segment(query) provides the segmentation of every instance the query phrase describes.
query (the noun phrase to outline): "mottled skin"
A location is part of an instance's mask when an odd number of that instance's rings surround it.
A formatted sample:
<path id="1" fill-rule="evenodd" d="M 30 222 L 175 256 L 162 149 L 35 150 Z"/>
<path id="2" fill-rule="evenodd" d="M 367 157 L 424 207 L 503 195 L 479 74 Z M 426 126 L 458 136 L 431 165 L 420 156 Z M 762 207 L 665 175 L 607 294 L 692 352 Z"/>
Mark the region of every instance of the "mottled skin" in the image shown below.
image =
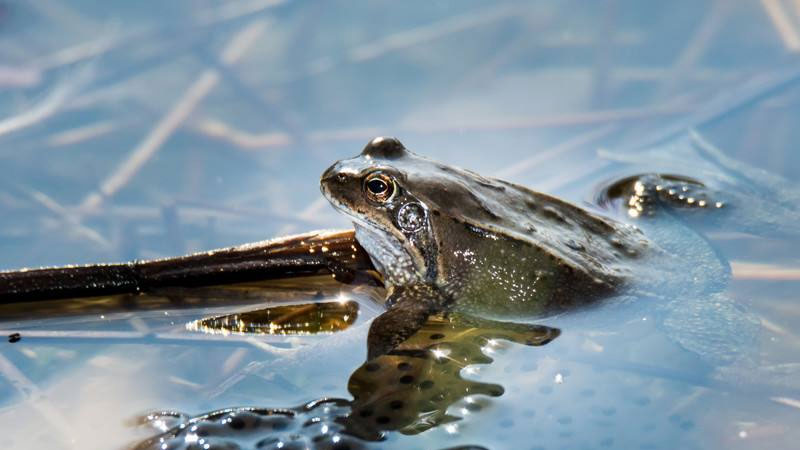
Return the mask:
<path id="1" fill-rule="evenodd" d="M 469 171 L 443 165 L 410 152 L 394 138 L 375 138 L 357 157 L 337 162 L 321 176 L 321 189 L 326 198 L 338 209 L 353 218 L 357 238 L 381 273 L 389 290 L 388 311 L 378 318 L 370 331 L 369 354 L 375 356 L 390 350 L 415 332 L 432 313 L 453 310 L 488 317 L 511 317 L 530 316 L 571 308 L 612 292 L 624 283 L 629 271 L 627 262 L 647 252 L 648 243 L 638 229 L 595 214 L 550 196 L 503 181 L 484 177 Z"/>

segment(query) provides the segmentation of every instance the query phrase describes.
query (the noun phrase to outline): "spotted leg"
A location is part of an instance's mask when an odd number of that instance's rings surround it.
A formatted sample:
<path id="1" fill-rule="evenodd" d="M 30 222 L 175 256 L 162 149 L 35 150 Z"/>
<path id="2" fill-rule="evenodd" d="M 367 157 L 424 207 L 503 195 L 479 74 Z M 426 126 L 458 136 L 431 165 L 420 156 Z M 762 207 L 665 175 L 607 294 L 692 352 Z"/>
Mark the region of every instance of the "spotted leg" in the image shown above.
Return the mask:
<path id="1" fill-rule="evenodd" d="M 367 340 L 368 354 L 367 359 L 370 360 L 388 353 L 422 328 L 429 316 L 440 311 L 446 303 L 445 298 L 434 287 L 426 285 L 396 287 L 387 301 L 389 309 L 374 320 L 370 327 Z"/>

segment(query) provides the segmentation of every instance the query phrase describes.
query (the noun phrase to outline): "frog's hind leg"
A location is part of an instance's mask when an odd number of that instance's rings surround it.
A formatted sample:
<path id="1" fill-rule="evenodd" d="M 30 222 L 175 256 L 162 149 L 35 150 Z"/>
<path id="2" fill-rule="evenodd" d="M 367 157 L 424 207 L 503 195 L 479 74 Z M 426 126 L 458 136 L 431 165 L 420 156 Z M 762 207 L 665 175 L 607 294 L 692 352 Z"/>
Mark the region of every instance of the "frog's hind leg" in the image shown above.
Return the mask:
<path id="1" fill-rule="evenodd" d="M 639 170 L 657 167 L 660 174 L 638 175 L 615 182 L 603 190 L 598 198 L 601 203 L 622 203 L 629 214 L 636 217 L 656 214 L 657 206 L 680 207 L 682 218 L 694 221 L 692 225 L 741 232 L 773 238 L 798 236 L 800 231 L 800 187 L 792 180 L 787 180 L 781 176 L 730 158 L 697 132 L 690 129 L 686 134 L 649 150 L 633 153 L 614 153 L 600 150 L 600 156 L 613 161 L 638 166 Z M 723 209 L 712 214 L 697 214 L 684 212 L 698 209 Z M 662 170 L 672 170 L 695 177 L 664 175 Z M 661 191 L 655 192 L 652 185 L 663 187 Z"/>
<path id="2" fill-rule="evenodd" d="M 448 303 L 435 288 L 425 285 L 396 288 L 388 301 L 389 309 L 374 320 L 370 327 L 367 340 L 368 360 L 393 352 L 400 346 L 414 336 L 436 316 L 444 312 Z M 507 340 L 533 346 L 545 345 L 560 335 L 560 331 L 554 328 L 533 324 L 505 322 L 491 320 L 455 312 L 448 312 L 443 316 L 452 330 L 459 330 L 456 334 L 477 330 L 494 338 Z"/>
<path id="3" fill-rule="evenodd" d="M 614 205 L 626 211 L 628 215 L 635 218 L 655 216 L 661 209 L 684 210 L 689 211 L 711 209 L 723 209 L 726 203 L 719 194 L 699 181 L 691 178 L 677 175 L 649 173 L 631 176 L 617 181 L 604 188 L 598 196 L 598 202 L 603 206 Z"/>
<path id="4" fill-rule="evenodd" d="M 389 309 L 374 320 L 369 328 L 367 343 L 367 361 L 388 353 L 419 331 L 431 315 L 441 311 L 446 301 L 436 289 L 428 285 L 413 285 L 395 288 L 386 303 Z"/>
<path id="5" fill-rule="evenodd" d="M 649 289 L 665 289 L 671 295 L 696 295 L 700 292 L 708 293 L 722 290 L 730 277 L 730 269 L 726 261 L 698 230 L 705 228 L 718 228 L 719 222 L 730 215 L 731 209 L 726 200 L 721 200 L 714 190 L 709 189 L 702 183 L 691 178 L 672 175 L 645 174 L 624 178 L 606 187 L 598 198 L 600 205 L 606 208 L 623 210 L 642 229 L 658 250 L 654 255 L 653 266 L 643 265 L 636 269 L 641 280 L 648 279 Z M 671 277 L 665 277 L 664 273 L 670 273 Z"/>

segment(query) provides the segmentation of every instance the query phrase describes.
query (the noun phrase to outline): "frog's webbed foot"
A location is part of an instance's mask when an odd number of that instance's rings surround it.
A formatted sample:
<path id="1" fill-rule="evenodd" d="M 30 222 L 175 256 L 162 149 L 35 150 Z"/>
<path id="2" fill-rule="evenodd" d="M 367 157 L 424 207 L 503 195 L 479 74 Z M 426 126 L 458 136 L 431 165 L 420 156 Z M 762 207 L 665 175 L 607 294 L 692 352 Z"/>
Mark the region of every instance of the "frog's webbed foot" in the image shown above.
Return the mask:
<path id="1" fill-rule="evenodd" d="M 597 200 L 601 206 L 614 205 L 624 210 L 630 217 L 648 217 L 657 214 L 658 210 L 666 208 L 688 210 L 719 209 L 725 207 L 725 202 L 720 199 L 719 195 L 708 188 L 701 182 L 688 177 L 675 175 L 651 173 L 631 176 L 617 181 L 602 189 Z"/>
<path id="2" fill-rule="evenodd" d="M 433 287 L 425 285 L 397 287 L 387 301 L 389 309 L 374 320 L 370 327 L 367 340 L 368 360 L 388 353 L 422 328 L 429 316 L 441 310 L 445 302 L 441 295 Z"/>

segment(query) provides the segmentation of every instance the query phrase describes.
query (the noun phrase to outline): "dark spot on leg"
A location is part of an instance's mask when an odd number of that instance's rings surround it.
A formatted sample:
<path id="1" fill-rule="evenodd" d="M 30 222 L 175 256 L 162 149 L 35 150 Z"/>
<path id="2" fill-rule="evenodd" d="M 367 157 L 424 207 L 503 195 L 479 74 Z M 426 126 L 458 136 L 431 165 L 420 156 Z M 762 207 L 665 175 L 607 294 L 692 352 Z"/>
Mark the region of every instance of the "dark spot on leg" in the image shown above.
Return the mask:
<path id="1" fill-rule="evenodd" d="M 403 371 L 407 371 L 412 369 L 412 365 L 406 362 L 402 362 L 397 365 L 397 369 Z"/>
<path id="2" fill-rule="evenodd" d="M 390 403 L 389 405 L 391 409 L 399 410 L 398 409 L 403 409 L 404 403 L 400 400 L 395 400 L 391 402 Z"/>
<path id="3" fill-rule="evenodd" d="M 384 425 L 389 423 L 391 420 L 389 417 L 385 416 L 380 416 L 376 418 L 376 423 Z"/>
<path id="4" fill-rule="evenodd" d="M 422 389 L 429 389 L 433 387 L 434 386 L 434 382 L 431 380 L 425 380 L 421 382 L 419 386 Z"/>
<path id="5" fill-rule="evenodd" d="M 380 369 L 380 365 L 376 363 L 369 363 L 365 365 L 365 370 L 369 371 L 367 372 L 372 372 L 376 371 Z"/>
<path id="6" fill-rule="evenodd" d="M 282 421 L 277 421 L 272 424 L 272 429 L 275 430 L 283 430 L 287 429 L 289 425 L 288 422 Z"/>
<path id="7" fill-rule="evenodd" d="M 228 426 L 233 429 L 238 430 L 242 429 L 246 426 L 244 420 L 238 417 L 235 417 L 228 421 Z"/>
<path id="8" fill-rule="evenodd" d="M 409 384 L 413 382 L 414 381 L 414 377 L 410 375 L 404 375 L 399 379 L 400 383 L 405 384 Z"/>
<path id="9" fill-rule="evenodd" d="M 566 223 L 566 220 L 561 213 L 552 207 L 548 206 L 548 207 L 543 208 L 543 215 L 556 222 L 561 223 Z"/>
<path id="10" fill-rule="evenodd" d="M 445 400 L 446 398 L 445 394 L 440 392 L 436 394 L 431 397 L 431 401 L 436 402 L 434 403 L 439 403 Z"/>
<path id="11" fill-rule="evenodd" d="M 374 412 L 370 409 L 362 409 L 359 413 L 360 417 L 365 418 L 371 416 L 373 413 Z"/>
<path id="12" fill-rule="evenodd" d="M 443 334 L 439 333 L 435 333 L 430 335 L 430 339 L 434 340 L 438 340 L 443 338 L 446 336 Z"/>

